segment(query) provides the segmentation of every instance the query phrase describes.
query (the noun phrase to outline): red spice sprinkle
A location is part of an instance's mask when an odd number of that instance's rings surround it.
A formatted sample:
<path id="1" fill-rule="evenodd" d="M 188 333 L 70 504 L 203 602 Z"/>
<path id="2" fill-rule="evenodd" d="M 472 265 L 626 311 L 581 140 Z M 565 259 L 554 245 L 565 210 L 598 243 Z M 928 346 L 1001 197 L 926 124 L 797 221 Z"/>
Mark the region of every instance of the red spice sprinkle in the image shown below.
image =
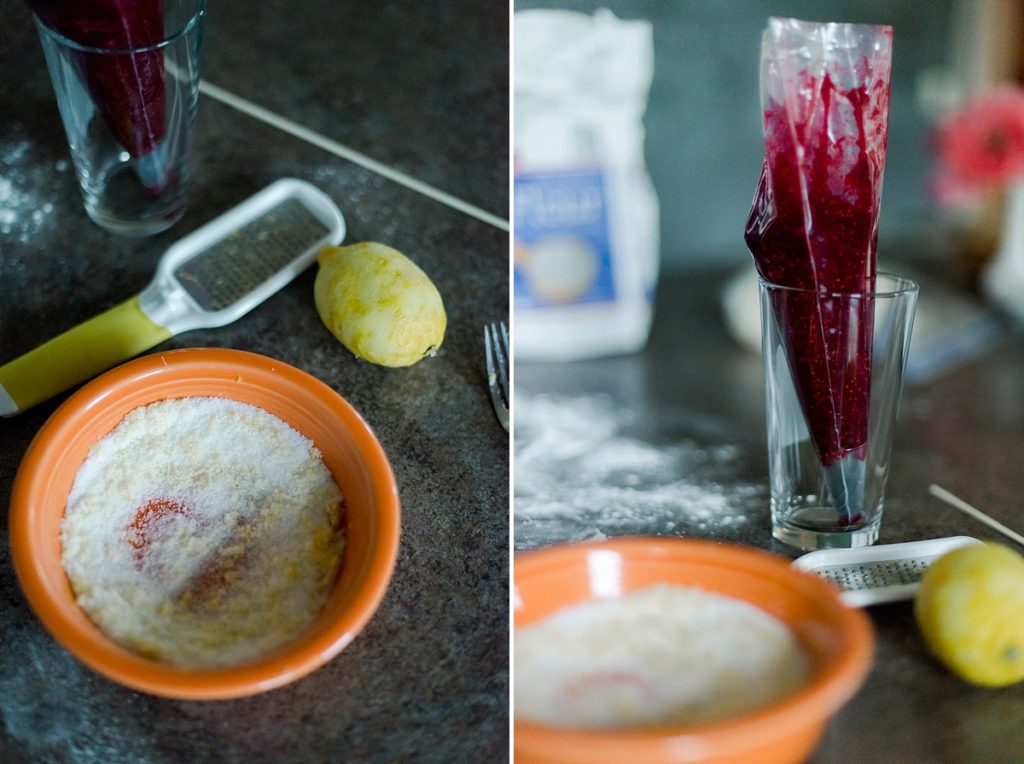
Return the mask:
<path id="1" fill-rule="evenodd" d="M 127 536 L 127 543 L 133 548 L 133 556 L 137 565 L 141 565 L 145 550 L 151 541 L 151 537 L 156 525 L 170 513 L 174 513 L 186 516 L 190 513 L 185 506 L 173 500 L 160 497 L 148 501 L 137 510 L 134 519 L 126 526 Z"/>
<path id="2" fill-rule="evenodd" d="M 639 676 L 629 671 L 609 669 L 584 675 L 566 683 L 563 687 L 563 692 L 566 697 L 571 699 L 590 694 L 602 686 L 632 686 L 647 697 L 655 697 L 652 688 Z"/>

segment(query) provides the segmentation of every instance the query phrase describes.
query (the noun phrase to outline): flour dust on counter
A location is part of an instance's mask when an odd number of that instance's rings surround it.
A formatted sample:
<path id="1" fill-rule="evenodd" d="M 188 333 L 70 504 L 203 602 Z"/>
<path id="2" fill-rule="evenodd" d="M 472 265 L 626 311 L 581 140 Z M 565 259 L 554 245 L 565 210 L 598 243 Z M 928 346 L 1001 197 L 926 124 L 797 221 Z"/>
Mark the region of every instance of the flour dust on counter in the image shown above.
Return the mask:
<path id="1" fill-rule="evenodd" d="M 315 620 L 335 581 L 342 553 L 342 495 L 313 443 L 279 418 L 255 406 L 227 399 L 196 397 L 162 400 L 133 410 L 109 433 L 93 445 L 73 483 L 61 529 L 62 560 L 80 605 L 105 634 L 139 655 L 188 667 L 227 666 L 255 658 L 294 639 Z"/>
<path id="2" fill-rule="evenodd" d="M 54 176 L 49 164 L 42 165 L 33 157 L 30 142 L 26 140 L 0 142 L 0 198 L 0 234 L 6 238 L 16 236 L 21 243 L 27 243 L 30 239 L 49 218 L 54 208 L 53 203 L 34 189 L 45 188 L 47 178 Z M 53 165 L 56 172 L 67 172 L 70 166 L 67 160 L 61 159 Z"/>
<path id="3" fill-rule="evenodd" d="M 734 534 L 730 531 L 749 522 L 749 508 L 761 494 L 761 488 L 736 479 L 737 449 L 731 445 L 706 445 L 687 439 L 655 444 L 632 433 L 638 420 L 637 412 L 616 405 L 609 396 L 587 394 L 576 396 L 536 394 L 517 390 L 515 412 L 514 477 L 515 546 L 520 549 L 561 541 L 600 540 L 610 535 L 651 534 L 711 537 Z"/>

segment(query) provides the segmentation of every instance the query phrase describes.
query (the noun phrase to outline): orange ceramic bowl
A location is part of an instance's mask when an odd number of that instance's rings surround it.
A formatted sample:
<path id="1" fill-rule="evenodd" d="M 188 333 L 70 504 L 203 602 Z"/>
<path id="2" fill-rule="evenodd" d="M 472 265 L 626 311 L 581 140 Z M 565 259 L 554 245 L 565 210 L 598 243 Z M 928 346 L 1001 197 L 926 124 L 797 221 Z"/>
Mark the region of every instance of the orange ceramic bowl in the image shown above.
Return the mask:
<path id="1" fill-rule="evenodd" d="M 750 602 L 789 625 L 813 664 L 810 681 L 794 694 L 746 714 L 704 724 L 612 730 L 559 728 L 517 719 L 513 727 L 516 764 L 564 763 L 617 764 L 623 762 L 729 764 L 780 764 L 805 760 L 816 744 L 829 717 L 857 691 L 870 667 L 874 642 L 870 622 L 862 612 L 843 605 L 834 587 L 813 575 L 793 570 L 784 559 L 758 550 L 698 540 L 633 538 L 560 546 L 519 554 L 514 561 L 514 623 L 517 628 L 536 622 L 562 608 L 588 600 L 618 596 L 659 583 L 692 586 Z"/>
<path id="2" fill-rule="evenodd" d="M 222 699 L 254 694 L 289 683 L 324 664 L 350 643 L 380 604 L 394 567 L 399 542 L 399 503 L 393 475 L 385 455 L 369 426 L 341 396 L 306 372 L 264 356 L 226 349 L 189 349 L 149 355 L 117 367 L 81 388 L 56 410 L 31 443 L 15 479 L 10 508 L 10 538 L 15 569 L 27 599 L 46 628 L 75 656 L 113 681 L 153 694 L 184 699 Z M 161 399 L 213 395 L 255 405 L 279 417 L 316 444 L 346 499 L 345 549 L 339 577 L 317 621 L 294 641 L 254 661 L 222 669 L 185 669 L 143 658 L 117 645 L 103 634 L 78 606 L 61 562 L 60 525 L 73 479 L 93 443 L 108 432 L 131 410 Z"/>

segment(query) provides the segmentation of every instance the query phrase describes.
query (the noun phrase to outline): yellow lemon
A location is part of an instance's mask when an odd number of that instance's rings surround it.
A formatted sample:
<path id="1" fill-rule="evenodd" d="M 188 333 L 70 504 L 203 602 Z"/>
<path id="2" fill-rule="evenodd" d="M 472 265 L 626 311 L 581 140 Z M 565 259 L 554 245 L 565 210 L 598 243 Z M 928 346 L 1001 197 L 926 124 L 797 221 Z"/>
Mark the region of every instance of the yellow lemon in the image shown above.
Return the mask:
<path id="1" fill-rule="evenodd" d="M 357 356 L 374 363 L 391 367 L 407 366 L 435 353 L 443 342 L 447 319 L 441 296 L 429 277 L 406 256 L 394 249 L 378 243 L 365 242 L 343 247 L 334 246 L 323 249 L 318 256 L 319 267 L 314 286 L 314 300 L 321 320 L 340 342 Z"/>
<path id="2" fill-rule="evenodd" d="M 1001 544 L 983 544 L 964 547 L 951 551 L 933 563 L 925 573 L 915 599 L 915 615 L 922 634 L 931 652 L 952 671 L 971 683 L 993 687 L 1009 685 L 1024 679 L 1024 558 Z"/>

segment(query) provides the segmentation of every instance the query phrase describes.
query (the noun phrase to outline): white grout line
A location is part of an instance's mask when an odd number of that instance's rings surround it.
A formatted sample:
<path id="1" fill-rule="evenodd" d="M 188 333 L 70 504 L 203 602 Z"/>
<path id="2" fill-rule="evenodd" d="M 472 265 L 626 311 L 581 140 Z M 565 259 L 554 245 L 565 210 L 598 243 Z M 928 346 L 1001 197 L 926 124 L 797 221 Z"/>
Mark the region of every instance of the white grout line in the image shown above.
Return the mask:
<path id="1" fill-rule="evenodd" d="M 200 80 L 199 87 L 200 92 L 256 119 L 360 166 L 447 206 L 506 232 L 510 230 L 509 222 L 478 207 L 375 160 L 357 151 L 317 133 L 293 121 L 279 115 L 204 80 Z"/>

